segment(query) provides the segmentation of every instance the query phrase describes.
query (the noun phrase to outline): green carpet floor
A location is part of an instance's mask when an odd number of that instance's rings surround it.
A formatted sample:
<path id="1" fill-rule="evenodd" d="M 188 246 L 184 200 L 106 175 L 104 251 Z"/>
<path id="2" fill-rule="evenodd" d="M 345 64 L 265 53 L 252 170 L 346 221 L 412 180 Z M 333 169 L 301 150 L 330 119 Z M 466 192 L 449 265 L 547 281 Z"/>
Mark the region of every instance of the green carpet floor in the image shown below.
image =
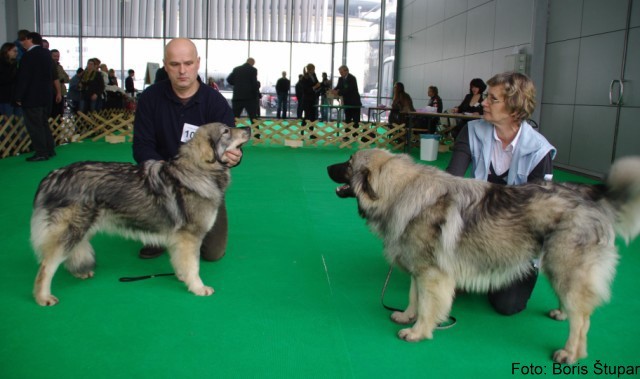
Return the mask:
<path id="1" fill-rule="evenodd" d="M 127 283 L 118 282 L 119 277 L 172 272 L 167 255 L 148 261 L 136 257 L 140 243 L 102 234 L 93 239 L 98 261 L 95 278 L 81 282 L 61 268 L 53 280 L 53 291 L 60 299 L 58 306 L 45 308 L 35 304 L 31 293 L 37 265 L 29 244 L 29 221 L 33 196 L 40 179 L 53 169 L 80 160 L 131 161 L 131 145 L 84 142 L 58 147 L 58 156 L 48 162 L 26 163 L 23 156 L 0 159 L 2 209 L 0 213 L 0 271 L 0 378 L 409 378 L 509 378 L 527 376 L 512 367 L 536 365 L 549 377 L 565 375 L 554 373 L 550 353 L 564 344 L 568 331 L 568 323 L 549 320 L 544 314 L 557 303 L 545 278 L 540 280 L 525 312 L 509 318 L 494 314 L 483 295 L 464 295 L 455 300 L 452 313 L 459 321 L 452 329 L 435 331 L 434 340 L 408 344 L 395 336 L 400 327 L 392 322 L 380 303 L 380 293 L 388 268 L 382 253 L 382 245 L 358 216 L 355 199 L 337 199 L 325 166 L 348 159 L 351 150 L 247 146 L 242 164 L 232 170 L 232 183 L 227 194 L 230 230 L 227 257 L 216 263 L 201 263 L 202 280 L 217 291 L 210 297 L 194 297 L 174 276 Z M 621 259 L 611 302 L 595 311 L 589 336 L 589 357 L 578 364 L 595 378 L 594 362 L 610 365 L 640 365 L 640 325 L 634 321 L 640 312 L 637 275 L 640 264 L 640 240 L 627 247 L 620 244 Z M 384 302 L 400 308 L 406 304 L 409 280 L 405 273 L 394 271 Z M 555 180 L 587 180 L 558 170 Z M 434 164 L 445 167 L 450 154 L 441 154 Z"/>

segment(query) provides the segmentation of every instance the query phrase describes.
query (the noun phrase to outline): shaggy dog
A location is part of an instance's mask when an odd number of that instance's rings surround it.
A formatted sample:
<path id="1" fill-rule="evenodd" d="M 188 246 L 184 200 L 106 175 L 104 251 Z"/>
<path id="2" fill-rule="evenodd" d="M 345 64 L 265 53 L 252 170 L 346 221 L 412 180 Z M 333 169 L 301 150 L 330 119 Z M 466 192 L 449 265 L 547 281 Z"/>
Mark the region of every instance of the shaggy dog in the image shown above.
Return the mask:
<path id="1" fill-rule="evenodd" d="M 74 276 L 84 279 L 93 277 L 95 264 L 94 251 L 89 241 L 96 232 L 105 231 L 140 240 L 147 244 L 167 246 L 176 276 L 185 283 L 191 292 L 202 297 L 213 294 L 213 288 L 204 285 L 199 275 L 199 253 L 202 239 L 215 222 L 218 209 L 230 180 L 229 166 L 224 154 L 227 150 L 238 149 L 250 138 L 250 128 L 231 128 L 218 122 L 201 126 L 190 141 L 181 146 L 178 156 L 169 162 L 149 161 L 139 166 L 128 163 L 102 162 L 79 162 L 53 171 L 41 181 L 35 197 L 31 222 L 31 241 L 40 264 L 34 287 L 35 301 L 42 306 L 58 304 L 58 300 L 51 292 L 51 281 L 61 262 Z"/>
<path id="2" fill-rule="evenodd" d="M 562 363 L 572 363 L 587 355 L 587 333 L 593 308 L 610 298 L 610 287 L 618 260 L 617 250 L 614 244 L 616 232 L 628 242 L 640 232 L 640 157 L 619 159 L 612 167 L 605 184 L 597 185 L 543 182 L 518 186 L 497 185 L 483 181 L 456 177 L 432 167 L 415 163 L 408 155 L 395 155 L 379 149 L 357 151 L 348 161 L 328 167 L 329 175 L 336 183 L 344 184 L 336 189 L 337 196 L 357 198 L 359 213 L 383 240 L 386 259 L 406 270 L 411 276 L 409 304 L 405 311 L 392 313 L 393 322 L 414 325 L 398 332 L 399 337 L 407 341 L 430 339 L 435 326 L 447 319 L 457 287 L 472 291 L 486 291 L 499 288 L 523 276 L 532 269 L 531 260 L 538 258 L 560 301 L 560 308 L 549 313 L 555 319 L 569 318 L 570 332 L 565 346 L 554 353 L 553 360 Z"/>

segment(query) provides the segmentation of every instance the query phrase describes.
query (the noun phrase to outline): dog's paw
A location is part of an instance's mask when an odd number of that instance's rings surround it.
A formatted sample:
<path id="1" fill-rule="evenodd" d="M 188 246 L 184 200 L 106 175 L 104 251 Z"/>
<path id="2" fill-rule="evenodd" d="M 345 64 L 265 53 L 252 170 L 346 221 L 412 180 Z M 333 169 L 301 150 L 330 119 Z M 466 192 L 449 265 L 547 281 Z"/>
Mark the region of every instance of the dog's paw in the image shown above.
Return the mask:
<path id="1" fill-rule="evenodd" d="M 426 339 L 431 339 L 433 334 L 419 331 L 415 328 L 409 328 L 401 329 L 398 333 L 399 338 L 408 342 L 417 342 Z"/>
<path id="2" fill-rule="evenodd" d="M 202 286 L 194 289 L 190 289 L 191 292 L 198 296 L 209 296 L 213 294 L 214 290 L 211 286 Z"/>
<path id="3" fill-rule="evenodd" d="M 36 302 L 41 306 L 52 306 L 57 305 L 59 301 L 57 297 L 56 297 L 51 294 L 47 295 L 40 295 L 35 297 Z"/>
<path id="4" fill-rule="evenodd" d="M 85 279 L 93 278 L 94 276 L 94 271 L 88 271 L 90 272 L 82 273 L 76 273 L 72 274 L 77 278 L 82 279 L 84 280 Z"/>
<path id="5" fill-rule="evenodd" d="M 577 360 L 578 358 L 576 353 L 572 353 L 564 349 L 560 349 L 556 351 L 555 351 L 553 355 L 553 360 L 558 363 L 565 364 L 570 364 L 568 365 L 574 364 Z"/>
<path id="6" fill-rule="evenodd" d="M 567 314 L 560 309 L 554 309 L 548 312 L 549 317 L 555 320 L 562 321 L 567 319 Z"/>
<path id="7" fill-rule="evenodd" d="M 396 311 L 392 313 L 390 317 L 393 322 L 404 325 L 409 324 L 414 322 L 416 318 L 415 315 L 410 314 L 406 312 L 402 312 Z"/>

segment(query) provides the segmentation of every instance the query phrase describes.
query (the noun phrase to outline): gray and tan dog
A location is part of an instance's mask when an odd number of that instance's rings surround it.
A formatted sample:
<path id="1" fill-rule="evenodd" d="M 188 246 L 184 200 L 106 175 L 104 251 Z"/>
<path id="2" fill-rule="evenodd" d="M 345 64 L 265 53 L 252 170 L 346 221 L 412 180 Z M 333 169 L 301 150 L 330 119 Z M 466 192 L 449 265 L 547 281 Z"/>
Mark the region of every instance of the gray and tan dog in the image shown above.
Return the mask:
<path id="1" fill-rule="evenodd" d="M 610 298 L 610 287 L 619 257 L 614 243 L 616 232 L 628 241 L 640 233 L 640 157 L 621 158 L 612 167 L 604 185 L 594 185 L 547 182 L 517 186 L 503 186 L 477 180 L 455 177 L 436 168 L 415 163 L 408 155 L 395 155 L 381 149 L 357 151 L 348 162 L 333 165 L 328 168 L 329 175 L 335 182 L 344 184 L 336 189 L 337 196 L 357 198 L 359 212 L 373 231 L 383 239 L 386 259 L 411 273 L 411 283 L 408 308 L 403 312 L 394 312 L 390 318 L 397 323 L 414 325 L 398 332 L 399 337 L 407 341 L 430 339 L 437 324 L 447 320 L 457 286 L 470 291 L 486 291 L 500 287 L 517 279 L 531 270 L 531 260 L 538 258 L 560 301 L 560 308 L 550 312 L 551 317 L 560 320 L 568 317 L 570 330 L 565 346 L 554 353 L 553 359 L 557 362 L 570 364 L 587 355 L 587 334 L 593 309 Z"/>
<path id="2" fill-rule="evenodd" d="M 53 171 L 41 181 L 35 197 L 31 222 L 31 242 L 41 264 L 34 285 L 34 295 L 37 303 L 44 306 L 57 304 L 58 300 L 51 292 L 51 283 L 58 266 L 63 263 L 74 276 L 84 279 L 94 276 L 95 258 L 90 239 L 96 232 L 105 231 L 142 241 L 146 244 L 167 246 L 176 276 L 187 285 L 189 291 L 202 297 L 213 294 L 213 288 L 203 284 L 199 274 L 199 253 L 202 240 L 214 223 L 220 203 L 230 182 L 229 168 L 224 153 L 229 150 L 240 148 L 250 137 L 250 128 L 231 128 L 218 122 L 201 126 L 190 141 L 181 146 L 177 157 L 169 162 L 149 161 L 139 166 L 128 163 L 104 162 L 79 162 Z"/>

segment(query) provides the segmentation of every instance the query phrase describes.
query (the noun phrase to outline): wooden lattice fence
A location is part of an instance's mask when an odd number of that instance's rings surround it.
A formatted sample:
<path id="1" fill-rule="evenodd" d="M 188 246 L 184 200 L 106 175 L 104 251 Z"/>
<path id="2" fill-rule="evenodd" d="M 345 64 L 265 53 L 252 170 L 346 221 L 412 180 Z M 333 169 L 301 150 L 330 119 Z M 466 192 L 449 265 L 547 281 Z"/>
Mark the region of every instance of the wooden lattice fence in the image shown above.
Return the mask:
<path id="1" fill-rule="evenodd" d="M 276 119 L 261 119 L 251 124 L 248 119 L 236 119 L 237 126 L 251 126 L 253 135 L 252 141 L 253 145 L 265 145 L 272 144 L 287 145 L 295 147 L 302 146 L 311 146 L 315 147 L 328 146 L 337 146 L 341 148 L 358 148 L 381 147 L 393 149 L 403 149 L 405 142 L 405 135 L 406 131 L 403 124 L 371 123 L 359 123 L 358 127 L 354 128 L 352 123 L 320 122 L 322 121 L 307 122 L 303 125 L 301 120 L 291 119 L 282 120 Z"/>
<path id="2" fill-rule="evenodd" d="M 301 120 L 293 119 L 282 120 L 274 119 L 260 119 L 251 125 L 248 119 L 240 118 L 235 121 L 238 126 L 251 126 L 253 135 L 252 141 L 253 145 L 286 145 L 294 147 L 303 146 L 319 147 L 328 146 L 337 146 L 341 148 L 360 148 L 381 147 L 397 150 L 404 148 L 406 131 L 403 124 L 369 123 L 362 122 L 354 129 L 353 124 L 315 121 L 303 125 Z M 109 109 L 85 114 L 81 112 L 75 115 L 61 116 L 48 119 L 56 145 L 81 141 L 89 138 L 94 141 L 104 138 L 118 142 L 124 141 L 132 136 L 133 131 L 134 115 L 131 111 L 119 109 Z M 31 141 L 24 124 L 22 117 L 11 117 L 0 116 L 0 157 L 4 158 L 31 151 Z"/>
<path id="3" fill-rule="evenodd" d="M 86 114 L 79 112 L 75 115 L 65 116 L 59 116 L 49 119 L 49 125 L 56 145 L 80 141 L 91 137 L 94 141 L 100 138 L 113 135 L 126 136 L 132 134 L 134 116 L 132 112 L 118 109 L 107 109 Z M 31 140 L 28 134 L 22 117 L 12 116 L 8 117 L 0 115 L 0 157 L 3 158 L 29 152 L 31 148 Z"/>

